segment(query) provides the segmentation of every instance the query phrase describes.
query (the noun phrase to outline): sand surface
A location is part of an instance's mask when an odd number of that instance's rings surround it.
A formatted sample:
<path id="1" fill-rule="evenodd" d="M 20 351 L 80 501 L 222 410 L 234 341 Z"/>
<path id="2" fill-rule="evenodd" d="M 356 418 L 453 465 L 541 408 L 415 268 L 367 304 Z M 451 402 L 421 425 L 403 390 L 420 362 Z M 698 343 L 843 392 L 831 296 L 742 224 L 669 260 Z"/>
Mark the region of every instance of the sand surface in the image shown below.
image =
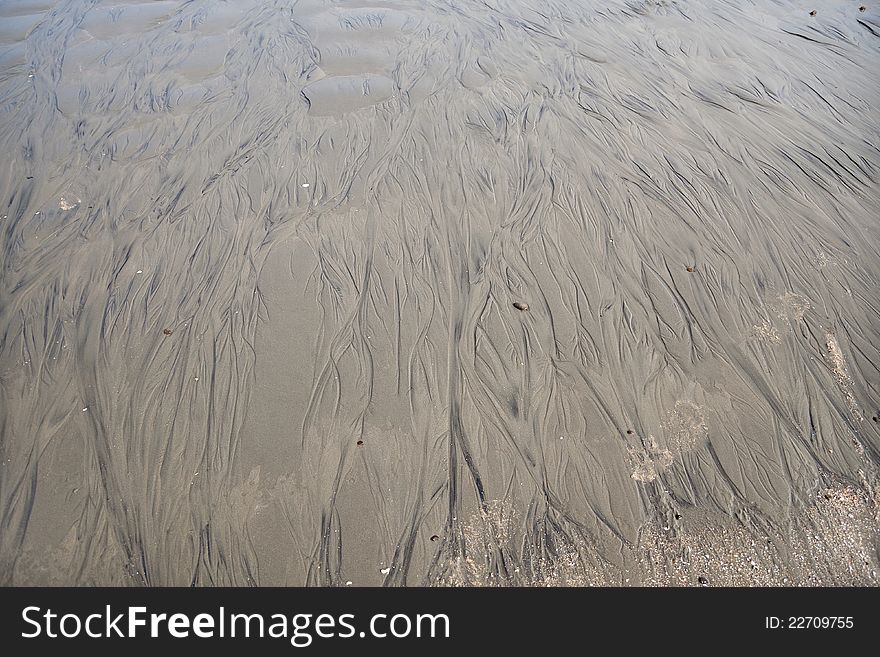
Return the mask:
<path id="1" fill-rule="evenodd" d="M 612 584 L 705 585 L 878 584 L 880 527 L 880 3 L 836 0 L 374 0 L 206 0 L 146 2 L 0 0 L 0 583 L 235 585 Z"/>

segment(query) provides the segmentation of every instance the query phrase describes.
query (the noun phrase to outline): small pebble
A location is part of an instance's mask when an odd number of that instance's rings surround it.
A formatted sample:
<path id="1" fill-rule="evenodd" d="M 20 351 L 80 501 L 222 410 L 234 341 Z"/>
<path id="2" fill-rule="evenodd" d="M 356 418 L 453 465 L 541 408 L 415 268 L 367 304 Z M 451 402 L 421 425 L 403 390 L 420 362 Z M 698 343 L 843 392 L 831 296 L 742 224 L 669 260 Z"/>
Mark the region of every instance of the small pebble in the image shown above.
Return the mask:
<path id="1" fill-rule="evenodd" d="M 708 586 L 709 582 L 708 581 L 705 577 L 699 575 L 698 579 L 698 583 L 702 586 Z"/>
<path id="2" fill-rule="evenodd" d="M 439 540 L 439 536 L 435 534 L 430 537 L 431 542 L 435 542 Z"/>
<path id="3" fill-rule="evenodd" d="M 867 8 L 863 5 L 859 7 L 859 11 L 862 12 L 864 12 L 866 9 Z"/>
<path id="4" fill-rule="evenodd" d="M 695 272 L 695 267 L 693 266 L 687 266 L 686 269 L 687 272 L 691 273 Z"/>
<path id="5" fill-rule="evenodd" d="M 302 186 L 304 188 L 308 188 L 310 186 L 309 183 L 303 183 Z"/>
<path id="6" fill-rule="evenodd" d="M 629 429 L 625 432 L 629 435 L 635 434 L 634 433 L 634 431 Z"/>
<path id="7" fill-rule="evenodd" d="M 815 11 L 817 10 L 813 10 L 811 11 L 810 12 L 810 16 L 815 16 L 817 12 Z"/>
<path id="8" fill-rule="evenodd" d="M 173 331 L 170 329 L 167 328 L 163 330 L 163 334 L 166 336 L 168 336 L 172 335 Z"/>
<path id="9" fill-rule="evenodd" d="M 530 306 L 526 303 L 522 302 L 513 302 L 513 307 L 521 311 L 528 311 Z"/>
<path id="10" fill-rule="evenodd" d="M 380 573 L 383 574 L 388 574 L 392 568 L 388 567 L 380 570 Z"/>
<path id="11" fill-rule="evenodd" d="M 356 442 L 357 446 L 363 446 L 364 442 L 363 440 L 359 440 Z"/>

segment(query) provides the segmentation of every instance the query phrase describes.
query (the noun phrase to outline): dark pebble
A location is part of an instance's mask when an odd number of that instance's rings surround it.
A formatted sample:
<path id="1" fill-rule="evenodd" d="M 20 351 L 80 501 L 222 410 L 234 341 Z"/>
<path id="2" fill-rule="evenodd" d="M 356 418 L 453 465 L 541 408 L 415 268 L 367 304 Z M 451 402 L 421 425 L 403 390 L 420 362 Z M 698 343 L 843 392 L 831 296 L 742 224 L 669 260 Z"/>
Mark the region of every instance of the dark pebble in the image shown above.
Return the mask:
<path id="1" fill-rule="evenodd" d="M 708 580 L 704 577 L 699 575 L 698 579 L 698 583 L 703 586 L 707 586 L 708 584 Z"/>
<path id="2" fill-rule="evenodd" d="M 695 272 L 695 267 L 691 266 L 687 266 L 686 269 L 687 272 L 691 273 Z"/>
<path id="3" fill-rule="evenodd" d="M 530 306 L 526 303 L 522 302 L 513 302 L 513 307 L 521 311 L 528 311 Z"/>
<path id="4" fill-rule="evenodd" d="M 676 520 L 679 520 L 683 517 L 679 514 L 675 514 L 675 516 L 674 516 Z"/>
<path id="5" fill-rule="evenodd" d="M 429 539 L 433 542 L 435 542 L 439 540 L 439 536 L 437 535 L 432 535 Z"/>
<path id="6" fill-rule="evenodd" d="M 363 446 L 364 442 L 363 440 L 359 440 L 355 443 L 359 446 Z"/>
<path id="7" fill-rule="evenodd" d="M 859 11 L 862 12 L 864 12 L 866 9 L 867 8 L 863 5 L 859 7 Z"/>
<path id="8" fill-rule="evenodd" d="M 628 430 L 625 432 L 629 435 L 631 435 L 635 432 L 632 430 Z"/>
<path id="9" fill-rule="evenodd" d="M 817 12 L 815 11 L 817 10 L 813 10 L 811 11 L 810 12 L 810 16 L 815 16 Z"/>
<path id="10" fill-rule="evenodd" d="M 166 336 L 168 336 L 172 335 L 173 331 L 170 329 L 167 328 L 163 330 L 163 334 Z"/>

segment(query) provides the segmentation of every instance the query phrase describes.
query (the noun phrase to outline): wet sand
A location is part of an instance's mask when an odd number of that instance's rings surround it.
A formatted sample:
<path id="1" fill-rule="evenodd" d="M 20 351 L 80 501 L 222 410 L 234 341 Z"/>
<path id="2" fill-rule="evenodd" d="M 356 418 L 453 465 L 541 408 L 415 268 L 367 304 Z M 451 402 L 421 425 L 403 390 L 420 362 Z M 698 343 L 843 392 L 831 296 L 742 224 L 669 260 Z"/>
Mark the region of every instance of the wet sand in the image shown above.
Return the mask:
<path id="1" fill-rule="evenodd" d="M 880 5 L 850 1 L 687 0 L 195 1 L 121 2 L 6 0 L 0 4 L 0 578 L 4 584 L 215 585 L 877 585 L 880 568 L 880 221 Z"/>

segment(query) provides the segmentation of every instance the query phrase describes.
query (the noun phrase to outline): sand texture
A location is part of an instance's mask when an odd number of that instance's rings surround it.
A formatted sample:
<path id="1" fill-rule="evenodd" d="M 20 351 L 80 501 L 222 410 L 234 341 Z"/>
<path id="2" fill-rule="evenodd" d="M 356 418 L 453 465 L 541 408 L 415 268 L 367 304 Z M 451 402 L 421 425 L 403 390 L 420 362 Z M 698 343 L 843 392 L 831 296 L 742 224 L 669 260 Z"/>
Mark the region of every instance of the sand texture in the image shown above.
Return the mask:
<path id="1" fill-rule="evenodd" d="M 835 0 L 298 0 L 86 1 L 0 0 L 0 584 L 152 585 L 877 585 L 880 561 L 880 2 Z"/>

